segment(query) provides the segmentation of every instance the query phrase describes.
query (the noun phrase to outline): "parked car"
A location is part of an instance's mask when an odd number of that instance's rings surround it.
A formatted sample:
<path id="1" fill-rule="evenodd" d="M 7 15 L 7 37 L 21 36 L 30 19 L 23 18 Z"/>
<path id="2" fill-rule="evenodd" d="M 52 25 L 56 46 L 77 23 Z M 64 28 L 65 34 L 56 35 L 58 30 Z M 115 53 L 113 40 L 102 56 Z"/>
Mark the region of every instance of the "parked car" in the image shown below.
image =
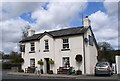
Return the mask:
<path id="1" fill-rule="evenodd" d="M 95 75 L 106 74 L 110 76 L 111 76 L 112 72 L 112 70 L 110 66 L 109 62 L 98 62 L 95 67 L 94 69 L 95 71 Z"/>

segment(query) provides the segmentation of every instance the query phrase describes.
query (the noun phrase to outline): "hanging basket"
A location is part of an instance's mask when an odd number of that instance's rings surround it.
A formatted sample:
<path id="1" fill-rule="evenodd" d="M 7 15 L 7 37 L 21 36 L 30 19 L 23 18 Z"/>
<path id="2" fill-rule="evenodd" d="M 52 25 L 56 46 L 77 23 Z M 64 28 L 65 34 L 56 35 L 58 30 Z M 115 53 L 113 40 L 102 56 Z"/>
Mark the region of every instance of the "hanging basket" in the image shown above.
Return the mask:
<path id="1" fill-rule="evenodd" d="M 52 59 L 47 62 L 50 64 L 54 64 L 54 61 Z"/>
<path id="2" fill-rule="evenodd" d="M 76 55 L 75 60 L 76 58 L 76 61 L 80 63 L 82 60 L 82 55 Z"/>
<path id="3" fill-rule="evenodd" d="M 44 63 L 42 60 L 42 59 L 38 61 L 39 66 L 40 65 L 43 65 Z"/>

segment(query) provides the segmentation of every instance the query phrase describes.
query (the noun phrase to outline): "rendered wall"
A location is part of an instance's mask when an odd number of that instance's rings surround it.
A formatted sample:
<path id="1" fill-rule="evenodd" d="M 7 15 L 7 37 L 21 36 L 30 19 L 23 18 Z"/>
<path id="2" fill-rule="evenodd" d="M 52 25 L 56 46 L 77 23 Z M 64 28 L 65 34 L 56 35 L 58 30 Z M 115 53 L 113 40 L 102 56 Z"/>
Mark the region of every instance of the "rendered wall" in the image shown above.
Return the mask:
<path id="1" fill-rule="evenodd" d="M 117 74 L 120 74 L 120 56 L 116 56 L 116 64 Z"/>

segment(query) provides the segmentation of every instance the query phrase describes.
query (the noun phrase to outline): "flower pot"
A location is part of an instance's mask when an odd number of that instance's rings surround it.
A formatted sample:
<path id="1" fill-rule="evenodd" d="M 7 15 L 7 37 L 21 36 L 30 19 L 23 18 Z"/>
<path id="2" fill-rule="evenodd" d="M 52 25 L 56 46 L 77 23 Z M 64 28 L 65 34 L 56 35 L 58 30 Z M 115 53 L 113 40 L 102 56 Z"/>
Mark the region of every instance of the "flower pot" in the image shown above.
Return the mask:
<path id="1" fill-rule="evenodd" d="M 49 70 L 48 72 L 49 74 L 53 74 L 53 70 Z"/>
<path id="2" fill-rule="evenodd" d="M 40 70 L 41 74 L 43 74 L 43 69 Z"/>
<path id="3" fill-rule="evenodd" d="M 82 75 L 82 71 L 81 70 L 77 70 L 76 73 L 78 75 Z"/>

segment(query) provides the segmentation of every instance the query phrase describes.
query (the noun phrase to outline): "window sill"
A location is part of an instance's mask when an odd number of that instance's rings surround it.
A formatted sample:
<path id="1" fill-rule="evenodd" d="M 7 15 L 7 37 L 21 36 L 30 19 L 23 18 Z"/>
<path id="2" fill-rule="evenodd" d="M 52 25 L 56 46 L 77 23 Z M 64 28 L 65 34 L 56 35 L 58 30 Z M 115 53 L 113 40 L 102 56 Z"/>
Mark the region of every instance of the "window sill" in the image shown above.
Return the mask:
<path id="1" fill-rule="evenodd" d="M 61 51 L 67 51 L 71 49 L 69 49 L 61 49 Z"/>
<path id="2" fill-rule="evenodd" d="M 35 53 L 35 51 L 31 51 L 28 53 Z"/>
<path id="3" fill-rule="evenodd" d="M 45 50 L 42 52 L 49 52 L 49 50 Z"/>

